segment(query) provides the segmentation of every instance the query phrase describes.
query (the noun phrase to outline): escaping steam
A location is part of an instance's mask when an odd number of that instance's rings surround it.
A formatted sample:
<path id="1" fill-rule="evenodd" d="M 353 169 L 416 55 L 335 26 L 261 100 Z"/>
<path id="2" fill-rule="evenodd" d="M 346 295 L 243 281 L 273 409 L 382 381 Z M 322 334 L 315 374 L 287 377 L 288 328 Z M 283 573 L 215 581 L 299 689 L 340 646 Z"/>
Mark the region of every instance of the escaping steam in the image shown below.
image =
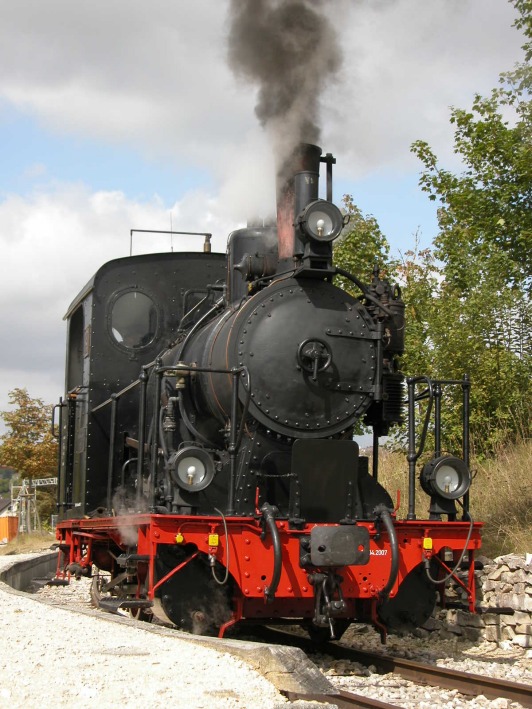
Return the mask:
<path id="1" fill-rule="evenodd" d="M 230 0 L 229 64 L 234 73 L 259 87 L 256 115 L 271 137 L 276 158 L 289 155 L 300 142 L 318 143 L 320 139 L 319 117 L 320 95 L 330 77 L 340 68 L 341 55 L 335 30 L 323 11 L 328 0 L 254 0 L 250 2 L 239 0 Z"/>
<path id="2" fill-rule="evenodd" d="M 138 504 L 135 491 L 127 488 L 124 486 L 119 486 L 114 493 L 112 500 L 112 505 L 113 511 L 122 542 L 128 546 L 136 546 L 138 541 L 138 527 L 127 522 L 127 516 L 135 512 L 149 512 L 148 502 L 144 497 L 141 502 L 142 509 L 138 509 Z"/>

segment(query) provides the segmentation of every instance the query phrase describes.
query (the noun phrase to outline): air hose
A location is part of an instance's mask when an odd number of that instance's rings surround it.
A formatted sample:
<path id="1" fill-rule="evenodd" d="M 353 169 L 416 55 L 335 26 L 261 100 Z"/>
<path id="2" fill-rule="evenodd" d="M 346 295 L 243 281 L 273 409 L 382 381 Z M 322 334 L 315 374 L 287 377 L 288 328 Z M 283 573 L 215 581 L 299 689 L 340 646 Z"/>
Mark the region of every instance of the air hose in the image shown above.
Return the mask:
<path id="1" fill-rule="evenodd" d="M 276 508 L 266 502 L 262 505 L 261 510 L 264 520 L 271 534 L 274 552 L 274 568 L 272 578 L 270 584 L 263 589 L 267 603 L 271 603 L 274 599 L 280 580 L 282 565 L 281 546 L 279 532 L 275 523 L 275 516 Z"/>
<path id="2" fill-rule="evenodd" d="M 397 536 L 390 512 L 384 504 L 380 504 L 374 509 L 374 513 L 382 520 L 390 539 L 391 557 L 391 566 L 388 580 L 384 588 L 380 591 L 379 596 L 381 602 L 385 601 L 388 597 L 390 592 L 393 588 L 397 579 L 399 568 L 399 554 Z"/>

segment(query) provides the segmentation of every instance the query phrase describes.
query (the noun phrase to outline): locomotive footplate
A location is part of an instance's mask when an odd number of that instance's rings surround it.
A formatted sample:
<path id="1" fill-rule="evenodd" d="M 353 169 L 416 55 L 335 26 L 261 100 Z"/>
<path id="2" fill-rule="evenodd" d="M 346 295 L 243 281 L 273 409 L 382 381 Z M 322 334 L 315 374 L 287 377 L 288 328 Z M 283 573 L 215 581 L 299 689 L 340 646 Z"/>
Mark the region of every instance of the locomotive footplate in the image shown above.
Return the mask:
<path id="1" fill-rule="evenodd" d="M 342 525 L 338 526 L 317 526 L 312 529 L 309 536 L 302 537 L 300 541 L 300 562 L 302 567 L 310 565 L 318 567 L 338 567 L 354 565 L 364 565 L 369 562 L 370 554 L 370 536 L 367 528 L 351 525 Z"/>

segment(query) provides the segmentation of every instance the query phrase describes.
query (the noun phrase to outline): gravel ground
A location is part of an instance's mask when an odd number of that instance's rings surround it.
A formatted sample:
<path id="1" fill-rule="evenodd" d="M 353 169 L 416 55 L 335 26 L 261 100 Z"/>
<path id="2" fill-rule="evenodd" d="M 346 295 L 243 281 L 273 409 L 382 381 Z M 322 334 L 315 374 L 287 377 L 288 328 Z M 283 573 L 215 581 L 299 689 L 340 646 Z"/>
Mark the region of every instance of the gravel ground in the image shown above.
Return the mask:
<path id="1" fill-rule="evenodd" d="M 32 597 L 10 591 L 5 584 L 0 583 L 0 601 L 3 615 L 0 630 L 0 707 L 48 709 L 73 705 L 80 708 L 93 707 L 98 703 L 142 709 L 172 706 L 191 708 L 245 708 L 274 709 L 291 706 L 269 682 L 243 662 L 231 656 L 172 637 L 161 636 L 134 626 L 108 623 L 104 615 L 75 615 L 66 609 L 36 602 Z M 62 603 L 81 593 L 88 600 L 88 587 L 73 582 L 69 588 L 54 589 L 56 594 L 64 594 Z M 20 555 L 0 558 L 0 568 L 32 556 Z M 51 597 L 54 590 L 48 589 L 42 594 Z"/>
<path id="2" fill-rule="evenodd" d="M 109 625 L 106 613 L 74 616 L 65 607 L 90 609 L 89 580 L 83 579 L 66 587 L 56 588 L 44 586 L 38 593 L 48 604 L 37 603 L 30 597 L 10 592 L 0 583 L 0 601 L 5 612 L 0 634 L 2 647 L 10 649 L 0 656 L 0 670 L 3 682 L 0 691 L 0 707 L 32 707 L 38 698 L 39 707 L 62 707 L 73 701 L 80 707 L 94 706 L 94 701 L 106 700 L 136 708 L 173 706 L 190 708 L 219 707 L 284 709 L 313 706 L 308 702 L 287 702 L 271 684 L 246 664 L 231 656 L 172 637 L 159 636 L 136 626 Z M 509 644 L 474 643 L 456 639 L 448 640 L 390 636 L 386 646 L 381 645 L 377 634 L 365 626 L 352 625 L 341 640 L 357 647 L 437 664 L 446 667 L 530 684 L 532 693 L 532 652 Z M 519 705 L 504 699 L 490 701 L 483 697 L 468 699 L 454 691 L 418 686 L 393 674 L 379 675 L 374 668 L 318 655 L 312 658 L 335 686 L 411 709 L 468 708 L 516 709 Z M 14 557 L 0 557 L 0 566 L 14 562 Z M 17 561 L 29 557 L 19 554 Z"/>

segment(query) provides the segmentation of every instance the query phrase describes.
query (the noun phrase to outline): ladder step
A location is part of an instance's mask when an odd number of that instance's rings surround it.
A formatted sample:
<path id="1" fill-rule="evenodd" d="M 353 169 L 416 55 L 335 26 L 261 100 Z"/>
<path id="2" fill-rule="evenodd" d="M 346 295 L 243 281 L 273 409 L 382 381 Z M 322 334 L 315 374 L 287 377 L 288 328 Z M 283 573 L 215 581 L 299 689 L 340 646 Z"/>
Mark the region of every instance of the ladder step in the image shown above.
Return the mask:
<path id="1" fill-rule="evenodd" d="M 131 599 L 109 598 L 105 598 L 99 600 L 99 607 L 103 610 L 110 612 L 116 612 L 120 609 L 141 609 L 153 607 L 153 602 L 146 599 Z"/>

